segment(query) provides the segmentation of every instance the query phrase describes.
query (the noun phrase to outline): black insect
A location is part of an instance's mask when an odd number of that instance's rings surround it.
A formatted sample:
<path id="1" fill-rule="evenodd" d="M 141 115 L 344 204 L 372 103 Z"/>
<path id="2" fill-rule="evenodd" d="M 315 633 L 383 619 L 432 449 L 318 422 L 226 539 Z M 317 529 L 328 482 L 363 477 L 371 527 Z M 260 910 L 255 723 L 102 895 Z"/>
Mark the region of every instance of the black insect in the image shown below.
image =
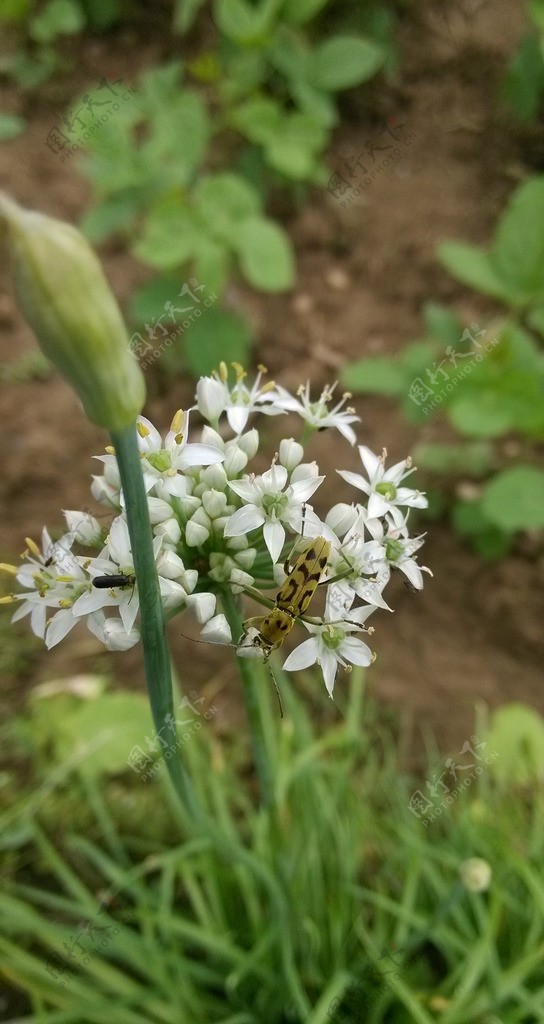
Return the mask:
<path id="1" fill-rule="evenodd" d="M 135 575 L 115 574 L 107 575 L 95 577 L 92 582 L 93 586 L 98 589 L 120 588 L 133 587 L 135 583 Z"/>

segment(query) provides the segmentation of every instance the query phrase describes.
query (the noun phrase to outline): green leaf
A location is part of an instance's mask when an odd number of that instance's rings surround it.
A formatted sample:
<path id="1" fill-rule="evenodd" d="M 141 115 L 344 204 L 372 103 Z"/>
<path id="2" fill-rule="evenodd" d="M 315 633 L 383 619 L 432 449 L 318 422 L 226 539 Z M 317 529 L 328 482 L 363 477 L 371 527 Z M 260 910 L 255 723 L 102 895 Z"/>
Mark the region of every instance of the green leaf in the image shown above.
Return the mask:
<path id="1" fill-rule="evenodd" d="M 528 302 L 536 297 L 544 295 L 544 178 L 540 177 L 526 182 L 515 191 L 499 223 L 492 252 L 489 258 L 492 271 L 503 283 L 513 300 L 520 304 Z"/>
<path id="2" fill-rule="evenodd" d="M 199 12 L 206 2 L 206 0 L 175 0 L 175 4 L 173 22 L 173 31 L 184 35 L 192 27 Z"/>
<path id="3" fill-rule="evenodd" d="M 16 137 L 22 133 L 26 127 L 26 121 L 22 118 L 15 115 L 4 114 L 0 113 L 0 141 L 7 141 Z"/>
<path id="4" fill-rule="evenodd" d="M 418 445 L 414 453 L 414 461 L 424 469 L 437 473 L 447 475 L 469 475 L 473 477 L 480 477 L 492 470 L 494 463 L 494 451 L 492 445 L 484 442 L 448 444 L 431 443 Z"/>
<path id="5" fill-rule="evenodd" d="M 315 49 L 309 62 L 309 81 L 314 85 L 324 90 L 333 91 L 350 88 L 372 77 L 384 63 L 386 54 L 381 47 L 363 38 L 338 36 L 323 43 Z"/>
<path id="6" fill-rule="evenodd" d="M 262 97 L 255 97 L 241 104 L 234 110 L 230 118 L 230 123 L 253 142 L 263 144 L 273 139 L 281 128 L 283 116 L 279 103 L 274 99 Z"/>
<path id="7" fill-rule="evenodd" d="M 444 347 L 457 345 L 463 332 L 463 328 L 460 320 L 456 313 L 441 304 L 433 302 L 429 302 L 424 305 L 423 314 L 426 329 L 429 335 L 444 345 Z"/>
<path id="8" fill-rule="evenodd" d="M 194 260 L 194 272 L 197 279 L 205 285 L 207 292 L 215 293 L 220 296 L 226 287 L 231 263 L 231 255 L 225 245 L 211 238 L 203 236 L 200 241 Z"/>
<path id="9" fill-rule="evenodd" d="M 195 378 L 208 375 L 216 368 L 221 360 L 227 363 L 238 362 L 243 365 L 247 364 L 252 340 L 250 327 L 245 319 L 220 309 L 213 307 L 208 310 L 183 333 L 183 339 L 186 363 Z"/>
<path id="10" fill-rule="evenodd" d="M 482 509 L 489 521 L 500 528 L 508 531 L 525 530 L 544 527 L 544 471 L 530 465 L 519 465 L 503 471 L 487 484 L 482 495 Z"/>
<path id="11" fill-rule="evenodd" d="M 130 319 L 137 325 L 141 325 L 147 322 L 151 323 L 164 309 L 165 303 L 171 301 L 177 304 L 177 298 L 180 288 L 179 274 L 171 274 L 157 277 L 142 286 L 130 297 L 129 310 Z"/>
<path id="12" fill-rule="evenodd" d="M 41 43 L 50 43 L 59 35 L 69 35 L 81 31 L 85 25 L 85 17 L 77 0 L 51 0 L 40 13 L 31 20 L 29 32 L 34 40 Z"/>
<path id="13" fill-rule="evenodd" d="M 238 175 L 225 172 L 202 179 L 194 189 L 193 200 L 195 207 L 205 223 L 211 236 L 233 244 L 233 236 L 236 236 L 241 225 L 246 219 L 260 213 L 261 203 L 258 192 Z"/>
<path id="14" fill-rule="evenodd" d="M 521 703 L 514 702 L 502 706 L 492 714 L 489 731 L 486 737 L 488 751 L 497 751 L 498 757 L 491 763 L 491 769 L 496 778 L 508 785 L 509 789 L 513 786 L 527 784 L 536 780 L 544 782 L 544 720 L 537 711 Z"/>
<path id="15" fill-rule="evenodd" d="M 544 63 L 539 40 L 535 35 L 530 34 L 523 39 L 510 62 L 502 91 L 505 99 L 513 109 L 520 120 L 529 121 L 536 117 L 544 88 Z"/>
<path id="16" fill-rule="evenodd" d="M 504 301 L 508 301 L 509 297 L 508 291 L 493 269 L 489 256 L 477 247 L 468 244 L 450 241 L 439 244 L 437 250 L 438 256 L 441 262 L 452 275 L 465 284 L 474 289 Z"/>
<path id="17" fill-rule="evenodd" d="M 265 38 L 271 27 L 276 13 L 277 5 L 277 0 L 261 0 L 260 5 L 254 6 L 244 0 L 215 0 L 214 7 L 214 17 L 217 27 L 230 39 L 244 45 L 264 42 Z"/>
<path id="18" fill-rule="evenodd" d="M 28 15 L 29 0 L 2 0 L 0 7 L 0 23 L 7 22 L 13 22 L 20 21 Z"/>
<path id="19" fill-rule="evenodd" d="M 386 357 L 367 357 L 352 364 L 344 369 L 341 375 L 341 381 L 344 386 L 359 392 L 396 396 L 401 394 L 407 389 L 407 382 L 406 375 L 394 360 Z"/>
<path id="20" fill-rule="evenodd" d="M 458 386 L 465 389 L 460 394 L 456 393 L 448 408 L 448 416 L 452 424 L 460 433 L 470 437 L 498 437 L 510 429 L 512 424 L 511 410 L 506 406 L 500 390 L 491 388 L 485 390 L 468 387 L 463 379 Z"/>
<path id="21" fill-rule="evenodd" d="M 247 219 L 239 225 L 236 235 L 231 241 L 238 256 L 242 272 L 247 281 L 256 288 L 271 292 L 282 291 L 293 286 L 295 274 L 294 257 L 289 238 L 279 225 L 265 218 L 256 216 Z"/>
<path id="22" fill-rule="evenodd" d="M 139 191 L 135 189 L 109 197 L 89 210 L 84 217 L 81 226 L 82 230 L 93 243 L 100 243 L 116 232 L 129 228 L 136 216 L 140 211 L 142 203 Z"/>
<path id="23" fill-rule="evenodd" d="M 493 560 L 505 557 L 510 548 L 510 535 L 490 524 L 484 515 L 479 501 L 456 502 L 452 509 L 452 522 L 457 532 L 462 536 L 469 538 L 473 547 L 482 558 Z"/>
<path id="24" fill-rule="evenodd" d="M 317 15 L 327 4 L 330 0 L 285 0 L 282 12 L 283 18 L 290 23 L 299 25 L 307 23 Z"/>
<path id="25" fill-rule="evenodd" d="M 161 202 L 152 209 L 146 220 L 141 239 L 134 247 L 134 253 L 138 259 L 155 267 L 166 270 L 190 260 L 196 254 L 203 227 L 193 211 L 179 199 L 171 198 Z"/>
<path id="26" fill-rule="evenodd" d="M 144 696 L 134 693 L 105 693 L 91 700 L 77 700 L 62 694 L 35 702 L 32 719 L 39 731 L 41 742 L 49 741 L 58 762 L 80 759 L 78 765 L 79 770 L 95 775 L 120 772 L 129 768 L 128 759 L 131 749 L 135 746 L 142 746 L 142 741 L 152 728 L 148 702 Z"/>
<path id="27" fill-rule="evenodd" d="M 544 338 L 544 305 L 540 305 L 535 307 L 534 307 L 528 312 L 527 319 L 528 325 L 538 332 Z"/>

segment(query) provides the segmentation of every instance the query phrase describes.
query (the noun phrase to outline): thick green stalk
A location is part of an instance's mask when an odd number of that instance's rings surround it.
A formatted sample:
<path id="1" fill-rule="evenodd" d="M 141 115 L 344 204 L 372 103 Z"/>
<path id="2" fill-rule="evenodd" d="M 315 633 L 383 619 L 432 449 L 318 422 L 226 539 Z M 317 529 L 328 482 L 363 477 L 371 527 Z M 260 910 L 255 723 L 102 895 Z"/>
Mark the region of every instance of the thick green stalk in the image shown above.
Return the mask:
<path id="1" fill-rule="evenodd" d="M 168 746 L 176 746 L 176 737 L 171 670 L 164 619 L 153 549 L 153 541 L 135 426 L 111 434 L 117 460 L 126 507 L 126 513 L 138 590 L 140 610 L 140 625 L 146 677 L 153 719 L 157 732 L 167 730 L 170 721 L 171 742 Z M 202 812 L 191 781 L 181 759 L 180 750 L 176 748 L 174 756 L 165 760 L 172 783 L 186 811 L 192 816 L 200 817 Z"/>
<path id="2" fill-rule="evenodd" d="M 263 805 L 272 808 L 275 802 L 272 773 L 265 735 L 262 707 L 259 698 L 259 684 L 255 677 L 252 659 L 238 658 L 237 660 L 242 684 L 244 699 L 250 732 L 255 765 L 260 784 L 261 796 Z M 226 588 L 222 595 L 222 603 L 233 637 L 238 638 L 244 629 L 241 615 L 235 599 L 231 592 Z"/>

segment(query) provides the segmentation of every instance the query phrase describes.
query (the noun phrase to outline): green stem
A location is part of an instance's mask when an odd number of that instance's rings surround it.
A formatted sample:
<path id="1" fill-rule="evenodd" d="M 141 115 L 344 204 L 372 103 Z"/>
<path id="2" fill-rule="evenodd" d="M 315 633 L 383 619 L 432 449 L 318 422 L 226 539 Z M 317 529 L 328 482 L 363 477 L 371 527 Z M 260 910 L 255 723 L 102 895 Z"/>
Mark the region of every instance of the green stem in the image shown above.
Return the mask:
<path id="1" fill-rule="evenodd" d="M 153 549 L 153 540 L 135 426 L 111 434 L 117 460 L 126 507 L 127 520 L 139 597 L 141 634 L 146 678 L 154 724 L 158 734 L 162 730 L 171 736 L 169 747 L 176 744 L 176 735 L 170 660 L 166 637 L 165 624 Z M 185 810 L 192 817 L 201 817 L 202 812 L 190 778 L 184 766 L 177 747 L 174 757 L 165 760 L 172 783 Z"/>
<path id="2" fill-rule="evenodd" d="M 238 666 L 242 683 L 246 712 L 250 729 L 252 746 L 255 764 L 260 786 L 262 802 L 264 806 L 272 808 L 275 802 L 272 774 L 265 736 L 262 707 L 259 698 L 259 683 L 255 678 L 251 659 L 237 658 Z M 243 621 L 236 600 L 229 589 L 225 588 L 222 594 L 222 603 L 233 637 L 237 638 L 243 633 Z"/>

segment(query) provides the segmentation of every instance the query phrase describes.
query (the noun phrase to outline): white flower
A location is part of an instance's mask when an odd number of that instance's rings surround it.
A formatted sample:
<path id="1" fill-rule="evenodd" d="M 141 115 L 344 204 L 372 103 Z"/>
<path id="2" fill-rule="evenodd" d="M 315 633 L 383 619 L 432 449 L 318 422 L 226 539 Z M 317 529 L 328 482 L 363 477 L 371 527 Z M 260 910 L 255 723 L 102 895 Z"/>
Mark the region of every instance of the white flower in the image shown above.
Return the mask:
<path id="1" fill-rule="evenodd" d="M 285 530 L 282 524 L 286 523 L 294 532 L 300 532 L 302 523 L 302 508 L 325 477 L 313 475 L 305 477 L 287 485 L 288 475 L 286 468 L 273 463 L 271 469 L 260 476 L 253 476 L 237 481 L 230 481 L 229 486 L 244 502 L 244 506 L 236 511 L 225 525 L 224 537 L 244 535 L 263 525 L 263 537 L 273 563 L 278 562 L 285 540 Z M 308 522 L 311 514 L 307 507 L 306 518 Z"/>
<path id="2" fill-rule="evenodd" d="M 373 654 L 367 644 L 350 634 L 360 629 L 366 618 L 373 612 L 374 608 L 364 607 L 349 611 L 349 620 L 334 618 L 335 612 L 327 600 L 326 621 L 318 625 L 303 621 L 306 629 L 314 635 L 299 645 L 289 656 L 283 664 L 283 671 L 295 671 L 303 669 L 317 662 L 321 668 L 328 693 L 332 697 L 338 664 L 349 669 L 349 663 L 366 667 L 373 662 Z M 329 613 L 331 618 L 327 620 Z"/>
<path id="3" fill-rule="evenodd" d="M 459 871 L 463 885 L 468 891 L 477 893 L 486 891 L 490 886 L 492 875 L 492 870 L 490 864 L 482 858 L 474 857 L 466 860 L 460 866 Z"/>
<path id="4" fill-rule="evenodd" d="M 274 404 L 270 404 L 273 400 L 271 393 L 276 385 L 271 381 L 261 387 L 261 379 L 266 370 L 263 366 L 259 366 L 259 372 L 250 390 L 244 382 L 247 373 L 239 363 L 232 363 L 237 377 L 236 382 L 230 390 L 226 384 L 228 372 L 226 366 L 222 362 L 219 373 L 226 390 L 226 401 L 225 408 L 229 425 L 235 434 L 241 434 L 245 428 L 250 414 L 254 411 L 258 411 L 267 415 L 278 415 L 283 413 L 283 409 Z"/>
<path id="5" fill-rule="evenodd" d="M 324 388 L 318 401 L 310 402 L 310 386 L 308 381 L 305 386 L 301 385 L 297 392 L 300 401 L 295 398 L 283 386 L 277 385 L 274 397 L 274 404 L 279 408 L 289 412 L 295 412 L 307 423 L 315 429 L 321 430 L 331 427 L 335 428 L 353 445 L 356 439 L 355 431 L 349 424 L 356 421 L 360 421 L 360 417 L 354 414 L 354 410 L 349 408 L 344 411 L 340 411 L 347 400 L 352 396 L 347 391 L 334 408 L 329 410 L 328 406 L 332 399 L 336 383 L 328 385 Z"/>
<path id="6" fill-rule="evenodd" d="M 113 617 L 106 618 L 101 610 L 89 615 L 87 623 L 89 629 L 105 646 L 109 651 L 125 651 L 135 646 L 140 641 L 140 634 L 137 628 L 126 629 L 124 624 L 119 618 Z"/>
<path id="7" fill-rule="evenodd" d="M 428 503 L 426 497 L 418 491 L 399 486 L 402 480 L 413 471 L 409 459 L 403 460 L 386 471 L 385 466 L 386 451 L 379 457 L 365 446 L 359 446 L 359 453 L 368 476 L 368 480 L 359 474 L 341 470 L 337 471 L 342 478 L 369 496 L 368 505 L 368 517 L 373 518 L 383 516 L 389 511 L 396 525 L 403 528 L 405 521 L 399 506 L 406 506 L 418 508 L 426 508 Z"/>
<path id="8" fill-rule="evenodd" d="M 101 543 L 102 535 L 102 529 L 97 519 L 88 512 L 73 510 L 63 510 L 69 532 L 73 541 L 86 546 L 91 546 Z"/>
<path id="9" fill-rule="evenodd" d="M 373 554 L 375 570 L 379 578 L 391 568 L 399 570 L 406 576 L 410 584 L 417 590 L 423 589 L 423 572 L 433 575 L 428 567 L 419 565 L 413 556 L 425 542 L 423 536 L 415 538 L 400 535 L 405 531 L 392 522 L 386 521 L 387 531 L 382 520 L 367 520 L 367 528 L 375 539 L 376 547 Z"/>
<path id="10" fill-rule="evenodd" d="M 183 497 L 188 493 L 188 483 L 183 474 L 187 469 L 224 461 L 224 453 L 212 445 L 187 443 L 189 414 L 179 410 L 172 422 L 170 430 L 163 441 L 160 434 L 148 419 L 142 416 L 137 418 L 138 439 L 139 447 L 142 454 L 142 465 L 147 492 L 160 482 L 162 486 L 160 497 L 168 495 Z"/>

